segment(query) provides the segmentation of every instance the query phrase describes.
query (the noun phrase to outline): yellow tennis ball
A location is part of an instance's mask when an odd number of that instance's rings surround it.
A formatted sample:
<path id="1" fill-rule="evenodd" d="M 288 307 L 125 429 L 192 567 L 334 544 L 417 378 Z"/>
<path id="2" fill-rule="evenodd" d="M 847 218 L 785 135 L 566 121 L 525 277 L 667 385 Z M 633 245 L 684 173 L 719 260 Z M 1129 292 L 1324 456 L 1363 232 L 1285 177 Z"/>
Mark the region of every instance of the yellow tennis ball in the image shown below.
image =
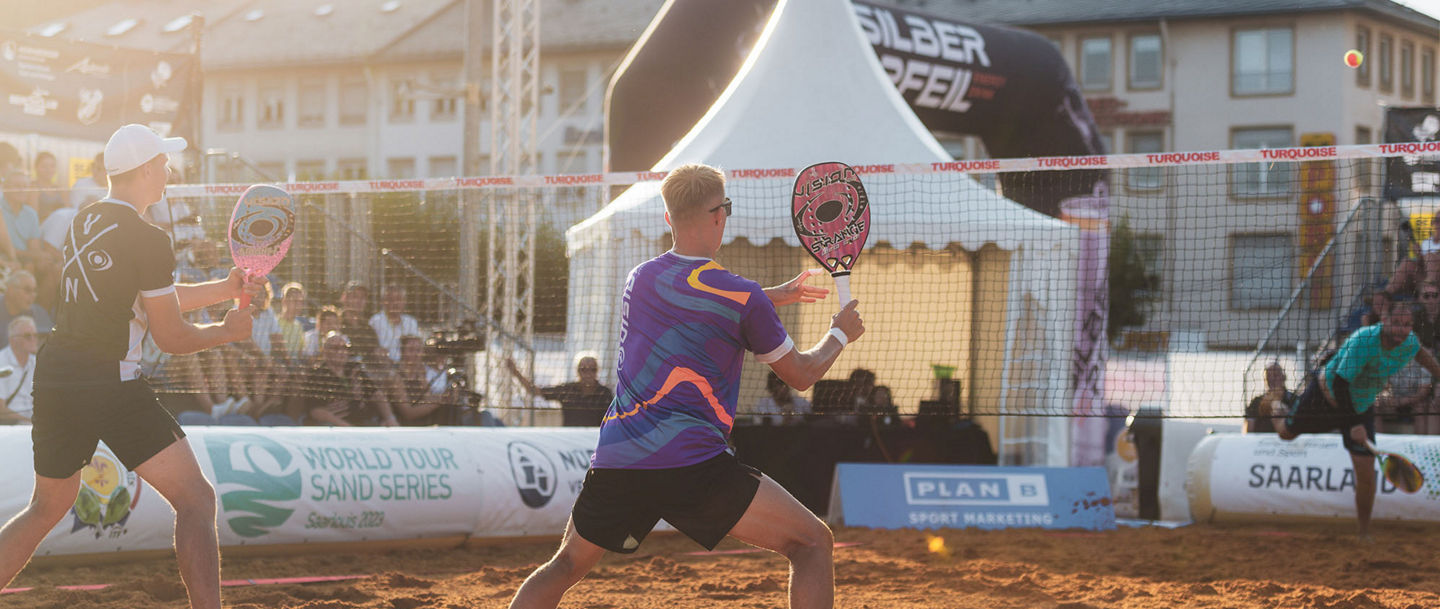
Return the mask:
<path id="1" fill-rule="evenodd" d="M 1358 68 L 1363 61 L 1363 55 L 1359 50 L 1351 49 L 1344 54 L 1344 59 L 1345 65 L 1351 68 Z"/>

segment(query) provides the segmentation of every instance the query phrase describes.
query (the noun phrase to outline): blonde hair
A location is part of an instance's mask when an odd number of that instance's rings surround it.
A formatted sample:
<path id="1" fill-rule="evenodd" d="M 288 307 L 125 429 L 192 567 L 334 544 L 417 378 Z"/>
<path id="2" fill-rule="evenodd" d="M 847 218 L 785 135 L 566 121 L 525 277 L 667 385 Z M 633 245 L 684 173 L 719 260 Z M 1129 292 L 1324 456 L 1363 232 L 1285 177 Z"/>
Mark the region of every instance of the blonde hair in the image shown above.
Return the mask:
<path id="1" fill-rule="evenodd" d="M 706 211 L 706 205 L 710 203 L 717 197 L 724 197 L 725 177 L 717 168 L 693 162 L 671 170 L 662 183 L 661 190 L 666 209 L 672 220 L 686 220 L 698 216 Z"/>

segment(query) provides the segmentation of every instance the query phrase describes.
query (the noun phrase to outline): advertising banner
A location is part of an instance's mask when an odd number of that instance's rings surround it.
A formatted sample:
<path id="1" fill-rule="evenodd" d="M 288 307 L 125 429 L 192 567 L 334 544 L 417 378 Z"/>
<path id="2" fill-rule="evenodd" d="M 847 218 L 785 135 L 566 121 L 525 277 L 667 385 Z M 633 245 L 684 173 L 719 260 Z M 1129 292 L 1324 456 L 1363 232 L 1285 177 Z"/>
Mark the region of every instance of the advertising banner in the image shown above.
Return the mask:
<path id="1" fill-rule="evenodd" d="M 1298 213 L 1300 221 L 1300 255 L 1297 282 L 1313 266 L 1335 233 L 1334 215 L 1335 211 L 1336 165 L 1332 160 L 1315 160 L 1301 162 L 1301 191 Z M 1325 310 L 1330 308 L 1333 297 L 1333 275 L 1334 257 L 1325 257 L 1316 269 L 1307 293 L 1306 305 L 1313 310 Z M 1301 146 L 1335 146 L 1334 133 L 1306 133 L 1301 135 Z"/>
<path id="2" fill-rule="evenodd" d="M 30 35 L 8 30 L 0 30 L 0 108 L 0 131 L 29 133 L 105 142 L 117 127 L 130 123 L 146 124 L 164 135 L 181 134 L 175 127 L 187 118 L 187 97 L 191 86 L 193 56 L 128 49 Z"/>
<path id="3" fill-rule="evenodd" d="M 1385 197 L 1393 200 L 1421 196 L 1440 196 L 1440 151 L 1436 147 L 1440 142 L 1440 109 L 1425 107 L 1410 108 L 1392 107 L 1385 110 L 1385 121 L 1384 142 L 1397 151 L 1406 154 L 1388 159 L 1385 166 Z"/>
<path id="4" fill-rule="evenodd" d="M 1116 526 L 1105 469 L 1099 467 L 1057 468 L 842 463 L 837 465 L 831 503 L 831 518 L 846 525 L 891 529 L 972 528 L 988 529 L 1027 528 L 1109 530 Z"/>
<path id="5" fill-rule="evenodd" d="M 539 428 L 512 430 L 495 428 L 345 429 L 317 428 L 187 427 L 188 440 L 204 473 L 216 489 L 221 546 L 398 540 L 465 535 L 477 537 L 552 536 L 562 534 L 598 437 L 596 428 Z M 70 514 L 42 541 L 38 555 L 167 549 L 172 546 L 173 512 L 156 490 L 122 465 L 103 444 L 83 471 L 81 489 Z M 8 519 L 25 507 L 33 488 L 33 461 L 28 427 L 0 427 L 0 454 L 6 469 L 0 487 L 0 519 Z"/>
<path id="6" fill-rule="evenodd" d="M 1287 442 L 1272 434 L 1216 434 L 1202 441 L 1191 456 L 1189 484 L 1192 513 L 1197 521 L 1280 515 L 1344 518 L 1354 518 L 1355 473 L 1349 454 L 1343 447 L 1338 432 L 1303 436 Z M 1435 477 L 1440 475 L 1440 437 L 1379 434 L 1376 447 L 1406 455 L 1424 473 L 1426 484 L 1415 494 L 1400 492 L 1381 475 L 1372 517 L 1378 520 L 1405 520 L 1440 521 L 1440 488 Z"/>

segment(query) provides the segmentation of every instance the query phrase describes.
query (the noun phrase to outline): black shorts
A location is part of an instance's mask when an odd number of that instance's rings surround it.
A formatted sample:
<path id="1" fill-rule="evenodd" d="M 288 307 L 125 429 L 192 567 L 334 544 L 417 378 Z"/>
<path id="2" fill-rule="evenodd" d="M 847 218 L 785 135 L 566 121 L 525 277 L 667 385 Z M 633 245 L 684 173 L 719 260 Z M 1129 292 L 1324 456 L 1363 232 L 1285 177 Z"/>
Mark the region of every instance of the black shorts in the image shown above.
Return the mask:
<path id="1" fill-rule="evenodd" d="M 685 467 L 662 469 L 592 469 L 587 472 L 581 492 L 572 511 L 572 517 L 577 533 L 586 540 L 612 552 L 633 553 L 661 518 L 707 549 L 713 549 L 730 531 L 745 513 L 757 492 L 762 474 L 759 470 L 742 463 L 732 454 L 726 452 L 703 462 Z"/>
<path id="2" fill-rule="evenodd" d="M 146 381 L 134 380 L 114 385 L 67 387 L 35 387 L 32 435 L 35 473 L 48 478 L 66 479 L 89 463 L 97 447 L 97 441 L 103 440 L 125 466 L 132 471 L 147 460 L 185 435 L 173 417 L 159 402 Z"/>
<path id="3" fill-rule="evenodd" d="M 1356 426 L 1363 426 L 1371 443 L 1375 442 L 1375 418 L 1373 408 L 1363 413 L 1356 413 L 1331 404 L 1326 398 L 1319 385 L 1319 379 L 1310 381 L 1299 398 L 1292 413 L 1287 419 L 1287 426 L 1293 434 L 1299 435 L 1305 433 L 1320 433 L 1339 430 L 1344 446 L 1351 454 L 1366 456 L 1372 455 L 1368 448 L 1355 442 L 1350 435 L 1350 429 Z"/>

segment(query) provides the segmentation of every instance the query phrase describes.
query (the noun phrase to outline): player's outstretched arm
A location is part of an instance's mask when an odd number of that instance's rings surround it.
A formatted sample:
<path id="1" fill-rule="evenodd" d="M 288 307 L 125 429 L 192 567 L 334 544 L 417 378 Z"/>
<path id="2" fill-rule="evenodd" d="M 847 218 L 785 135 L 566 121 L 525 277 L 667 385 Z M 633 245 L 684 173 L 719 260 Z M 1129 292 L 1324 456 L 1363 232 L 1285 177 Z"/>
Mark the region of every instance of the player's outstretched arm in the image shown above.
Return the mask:
<path id="1" fill-rule="evenodd" d="M 180 309 L 186 312 L 213 305 L 228 300 L 238 298 L 246 292 L 253 297 L 263 292 L 264 277 L 249 279 L 240 269 L 232 268 L 229 274 L 226 278 L 198 284 L 176 284 L 176 291 Z"/>
<path id="2" fill-rule="evenodd" d="M 251 336 L 253 318 L 250 307 L 242 310 L 232 309 L 227 312 L 222 323 L 199 325 L 191 324 L 182 318 L 177 293 L 168 293 L 157 296 L 141 298 L 145 309 L 151 334 L 160 349 L 170 354 L 185 354 L 192 353 L 230 342 L 247 339 Z"/>
<path id="3" fill-rule="evenodd" d="M 1436 380 L 1440 380 L 1440 363 L 1428 348 L 1421 347 L 1415 357 L 1416 361 L 1432 375 Z"/>
<path id="4" fill-rule="evenodd" d="M 840 311 L 833 316 L 830 332 L 813 348 L 804 352 L 792 350 L 770 365 L 772 370 L 784 381 L 793 388 L 801 391 L 806 390 L 825 375 L 838 357 L 845 345 L 859 339 L 865 330 L 862 320 L 857 309 L 859 300 L 852 300 Z M 839 333 L 846 337 L 843 341 L 835 334 Z"/>

